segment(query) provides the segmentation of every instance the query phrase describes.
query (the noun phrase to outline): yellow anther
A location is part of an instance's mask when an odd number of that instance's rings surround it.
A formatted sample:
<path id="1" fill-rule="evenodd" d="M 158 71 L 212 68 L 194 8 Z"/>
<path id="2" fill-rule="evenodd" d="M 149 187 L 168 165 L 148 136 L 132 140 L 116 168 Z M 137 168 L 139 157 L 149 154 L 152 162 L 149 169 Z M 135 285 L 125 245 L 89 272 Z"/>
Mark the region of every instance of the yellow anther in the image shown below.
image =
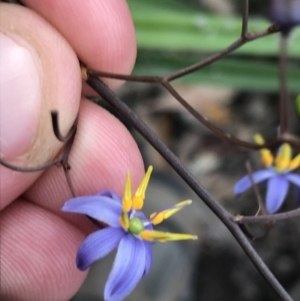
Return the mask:
<path id="1" fill-rule="evenodd" d="M 286 143 L 284 143 L 280 148 L 278 153 L 276 157 L 275 164 L 277 169 L 280 170 L 286 170 L 289 166 L 291 162 L 292 151 L 290 145 Z"/>
<path id="2" fill-rule="evenodd" d="M 256 143 L 260 145 L 264 144 L 265 142 L 265 141 L 262 135 L 260 134 L 255 134 L 253 138 L 255 142 Z"/>
<path id="3" fill-rule="evenodd" d="M 187 240 L 196 240 L 199 238 L 195 235 L 187 234 L 173 233 L 157 231 L 145 230 L 141 232 L 140 235 L 143 240 L 151 241 L 156 240 L 154 241 L 164 242 L 168 241 Z"/>
<path id="4" fill-rule="evenodd" d="M 266 148 L 264 148 L 260 150 L 261 158 L 262 163 L 267 167 L 272 165 L 274 161 L 274 158 L 270 150 Z M 265 141 L 261 134 L 255 134 L 254 136 L 254 140 L 257 144 L 262 145 L 266 142 Z"/>
<path id="5" fill-rule="evenodd" d="M 273 156 L 269 150 L 264 148 L 260 150 L 261 156 L 261 160 L 264 165 L 267 166 L 267 167 L 272 165 L 274 161 L 274 157 Z"/>
<path id="6" fill-rule="evenodd" d="M 131 185 L 131 180 L 129 172 L 128 174 L 127 172 L 126 181 L 124 195 L 122 201 L 122 206 L 124 211 L 129 212 L 131 210 L 132 206 L 132 202 Z"/>
<path id="7" fill-rule="evenodd" d="M 170 208 L 168 208 L 164 210 L 159 212 L 155 212 L 150 215 L 151 223 L 154 225 L 156 225 L 160 223 L 164 220 L 168 218 L 176 213 L 184 207 L 191 204 L 193 202 L 190 200 L 186 200 L 184 201 L 183 201 Z"/>
<path id="8" fill-rule="evenodd" d="M 129 227 L 129 218 L 127 212 L 126 212 L 123 210 L 121 214 L 120 221 L 120 223 L 123 229 L 127 230 Z"/>
<path id="9" fill-rule="evenodd" d="M 144 202 L 146 190 L 148 185 L 153 168 L 154 167 L 150 166 L 149 167 L 138 188 L 133 199 L 133 202 L 132 207 L 137 210 L 138 210 L 142 209 Z"/>
<path id="10" fill-rule="evenodd" d="M 298 168 L 300 165 L 300 154 L 299 154 L 292 160 L 291 161 L 288 168 L 290 169 L 288 170 L 293 170 Z"/>
<path id="11" fill-rule="evenodd" d="M 134 196 L 132 200 L 132 207 L 137 210 L 141 210 L 143 207 L 144 203 L 144 199 L 140 196 Z"/>

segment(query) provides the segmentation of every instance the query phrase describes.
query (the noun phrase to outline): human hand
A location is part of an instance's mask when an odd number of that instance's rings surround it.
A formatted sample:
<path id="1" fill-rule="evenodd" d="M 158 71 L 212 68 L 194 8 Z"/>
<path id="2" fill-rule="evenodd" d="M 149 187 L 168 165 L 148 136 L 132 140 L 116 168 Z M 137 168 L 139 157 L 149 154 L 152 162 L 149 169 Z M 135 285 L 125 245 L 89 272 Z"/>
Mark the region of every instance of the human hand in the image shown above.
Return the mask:
<path id="1" fill-rule="evenodd" d="M 86 100 L 81 98 L 82 87 L 79 63 L 77 57 L 93 69 L 119 73 L 129 73 L 132 69 L 136 54 L 135 33 L 126 0 L 90 0 L 83 2 L 79 0 L 51 0 L 45 1 L 23 0 L 30 9 L 15 5 L 0 3 L 0 46 L 1 50 L 0 77 L 0 126 L 1 158 L 15 165 L 24 167 L 39 166 L 52 160 L 62 148 L 62 144 L 56 139 L 52 130 L 50 112 L 56 109 L 59 113 L 59 122 L 63 134 L 67 133 L 72 125 L 79 110 L 79 122 L 77 134 L 69 159 L 72 180 L 78 195 L 92 194 L 102 189 L 111 189 L 122 195 L 126 172 L 130 170 L 135 187 L 144 173 L 142 159 L 135 142 L 122 124 L 105 110 Z M 60 209 L 65 201 L 71 197 L 62 168 L 54 167 L 44 172 L 26 173 L 19 173 L 0 166 L 1 251 L 0 286 L 3 300 L 67 300 L 78 290 L 87 273 L 76 270 L 75 260 L 77 249 L 84 238 L 94 227 L 85 217 L 62 213 Z M 116 87 L 112 81 L 106 81 L 112 88 Z"/>

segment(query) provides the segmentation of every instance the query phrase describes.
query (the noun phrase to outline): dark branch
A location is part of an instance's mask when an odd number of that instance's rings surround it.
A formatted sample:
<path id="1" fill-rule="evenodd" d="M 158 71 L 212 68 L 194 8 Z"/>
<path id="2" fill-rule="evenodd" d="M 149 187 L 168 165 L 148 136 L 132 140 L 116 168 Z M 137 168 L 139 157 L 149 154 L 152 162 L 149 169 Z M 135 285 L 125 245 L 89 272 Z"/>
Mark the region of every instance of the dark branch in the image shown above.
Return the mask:
<path id="1" fill-rule="evenodd" d="M 280 44 L 280 57 L 279 68 L 280 90 L 280 101 L 279 106 L 280 130 L 280 134 L 283 134 L 288 131 L 288 126 L 289 104 L 289 96 L 287 84 L 287 64 L 288 66 L 287 59 L 288 36 L 288 35 L 282 33 L 281 35 Z"/>
<path id="2" fill-rule="evenodd" d="M 246 162 L 246 167 L 251 183 L 252 188 L 253 186 L 254 194 L 255 194 L 258 205 L 258 207 L 259 207 L 256 215 L 257 215 L 261 212 L 264 214 L 268 213 L 267 212 L 265 206 L 263 202 L 257 186 L 257 185 L 254 180 L 253 175 L 253 174 L 250 162 L 248 162 L 250 161 Z"/>
<path id="3" fill-rule="evenodd" d="M 59 156 L 58 158 L 50 162 L 40 166 L 36 167 L 22 167 L 16 166 L 0 158 L 0 165 L 2 165 L 9 169 L 20 172 L 26 172 L 24 173 L 31 172 L 36 172 L 40 171 L 45 170 L 61 163 L 62 159 L 62 156 Z"/>
<path id="4" fill-rule="evenodd" d="M 282 213 L 264 215 L 256 216 L 246 216 L 238 215 L 234 217 L 234 221 L 239 224 L 254 223 L 260 223 L 273 222 L 281 220 L 289 219 L 293 218 L 298 217 L 300 216 L 300 208 L 294 210 Z"/>
<path id="5" fill-rule="evenodd" d="M 245 39 L 246 39 L 248 31 L 248 24 L 249 8 L 249 1 L 247 0 L 243 0 L 243 9 L 242 22 L 242 26 L 241 37 Z"/>
<path id="6" fill-rule="evenodd" d="M 235 137 L 230 134 L 225 132 L 213 124 L 204 116 L 197 111 L 184 100 L 172 87 L 169 82 L 183 76 L 205 67 L 221 59 L 246 43 L 257 39 L 280 31 L 280 26 L 273 24 L 266 29 L 262 31 L 251 33 L 247 33 L 248 15 L 248 0 L 244 0 L 243 22 L 242 29 L 242 36 L 228 47 L 217 53 L 195 64 L 170 74 L 163 77 L 154 76 L 132 75 L 116 74 L 89 69 L 85 70 L 84 74 L 88 76 L 92 75 L 130 81 L 140 82 L 159 83 L 173 95 L 177 101 L 181 103 L 189 113 L 190 113 L 201 123 L 214 133 L 218 137 L 236 146 L 256 150 L 264 147 L 271 148 L 277 147 L 285 141 L 295 147 L 300 148 L 300 140 L 290 135 L 286 135 L 286 132 L 281 131 L 281 135 L 275 140 L 269 142 L 263 145 L 258 145 L 254 143 L 244 141 Z"/>
<path id="7" fill-rule="evenodd" d="M 70 140 L 71 140 L 72 136 L 74 139 L 76 132 L 78 120 L 78 115 L 76 118 L 71 128 L 66 136 L 63 136 L 60 129 L 58 119 L 58 112 L 56 111 L 51 111 L 52 123 L 54 133 L 57 139 L 62 142 L 66 142 Z"/>

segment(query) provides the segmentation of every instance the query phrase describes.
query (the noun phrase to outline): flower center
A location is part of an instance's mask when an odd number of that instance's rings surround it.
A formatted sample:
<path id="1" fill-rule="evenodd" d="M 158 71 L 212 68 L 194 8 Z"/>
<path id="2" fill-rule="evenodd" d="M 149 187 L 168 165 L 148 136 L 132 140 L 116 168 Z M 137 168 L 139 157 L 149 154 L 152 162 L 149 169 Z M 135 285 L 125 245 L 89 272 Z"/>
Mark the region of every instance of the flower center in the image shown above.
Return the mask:
<path id="1" fill-rule="evenodd" d="M 276 173 L 280 174 L 284 174 L 289 172 L 289 169 L 281 169 L 275 166 L 274 165 L 273 169 Z"/>
<path id="2" fill-rule="evenodd" d="M 139 218 L 135 217 L 131 218 L 133 219 L 130 219 L 129 223 L 128 232 L 130 232 L 130 233 L 138 235 L 139 234 L 144 230 L 144 224 Z"/>

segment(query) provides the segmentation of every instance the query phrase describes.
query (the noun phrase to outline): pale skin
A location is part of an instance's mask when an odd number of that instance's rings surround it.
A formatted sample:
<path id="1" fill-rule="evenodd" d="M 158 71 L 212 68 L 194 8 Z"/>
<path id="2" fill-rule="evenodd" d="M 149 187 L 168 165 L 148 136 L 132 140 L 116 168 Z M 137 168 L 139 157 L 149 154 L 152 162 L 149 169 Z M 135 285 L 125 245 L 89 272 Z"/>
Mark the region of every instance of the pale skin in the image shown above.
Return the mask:
<path id="1" fill-rule="evenodd" d="M 81 94 L 92 93 L 82 84 L 78 58 L 92 68 L 117 73 L 130 73 L 135 62 L 136 50 L 135 34 L 129 10 L 125 0 L 49 0 L 45 1 L 33 0 L 22 1 L 30 9 L 2 3 L 0 9 L 1 57 L 0 72 L 1 76 L 0 89 L 0 126 L 1 157 L 18 166 L 37 166 L 54 158 L 61 151 L 62 144 L 57 141 L 51 129 L 50 109 L 58 109 L 62 133 L 67 133 L 79 111 L 79 124 L 76 139 L 70 156 L 71 176 L 78 195 L 92 194 L 103 189 L 111 189 L 122 196 L 127 170 L 131 173 L 135 189 L 144 174 L 142 158 L 136 144 L 124 126 L 108 112 L 83 98 Z M 95 230 L 95 226 L 83 216 L 63 213 L 59 210 L 63 204 L 71 195 L 63 174 L 62 168 L 54 167 L 42 173 L 17 173 L 0 166 L 1 249 L 0 288 L 2 300 L 28 300 L 32 301 L 55 300 L 67 300 L 73 296 L 80 287 L 87 273 L 77 270 L 75 262 L 77 248 L 89 232 Z M 113 90 L 122 83 L 106 81 Z"/>

